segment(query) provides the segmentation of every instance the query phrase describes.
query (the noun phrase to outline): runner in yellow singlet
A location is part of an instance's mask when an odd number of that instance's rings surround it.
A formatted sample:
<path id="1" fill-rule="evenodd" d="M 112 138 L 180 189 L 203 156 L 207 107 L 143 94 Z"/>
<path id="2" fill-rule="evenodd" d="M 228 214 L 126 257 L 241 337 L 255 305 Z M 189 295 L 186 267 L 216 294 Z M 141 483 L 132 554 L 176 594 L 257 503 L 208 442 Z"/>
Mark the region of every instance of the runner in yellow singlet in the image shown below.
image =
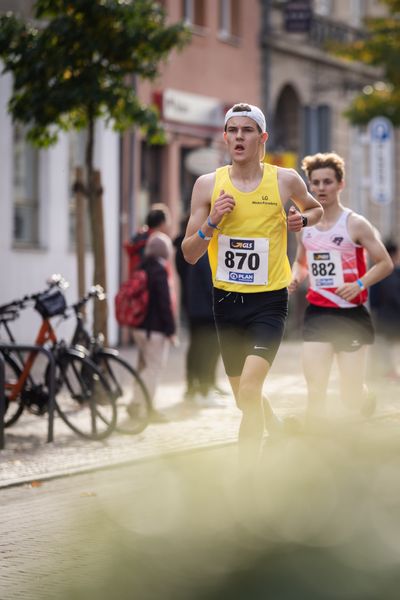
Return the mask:
<path id="1" fill-rule="evenodd" d="M 225 369 L 230 381 L 237 405 L 242 412 L 239 434 L 240 458 L 253 464 L 259 454 L 264 428 L 264 410 L 272 423 L 271 410 L 267 402 L 262 403 L 262 388 L 281 341 L 287 314 L 288 286 L 291 276 L 287 253 L 287 231 L 300 231 L 304 226 L 317 224 L 323 213 L 322 205 L 309 194 L 303 181 L 296 171 L 262 163 L 264 145 L 268 138 L 264 114 L 257 106 L 239 103 L 226 112 L 223 138 L 233 163 L 196 179 L 192 194 L 191 213 L 182 247 L 185 259 L 193 265 L 208 250 L 213 279 L 215 320 Z M 285 207 L 290 198 L 298 208 L 291 207 L 286 217 Z"/>

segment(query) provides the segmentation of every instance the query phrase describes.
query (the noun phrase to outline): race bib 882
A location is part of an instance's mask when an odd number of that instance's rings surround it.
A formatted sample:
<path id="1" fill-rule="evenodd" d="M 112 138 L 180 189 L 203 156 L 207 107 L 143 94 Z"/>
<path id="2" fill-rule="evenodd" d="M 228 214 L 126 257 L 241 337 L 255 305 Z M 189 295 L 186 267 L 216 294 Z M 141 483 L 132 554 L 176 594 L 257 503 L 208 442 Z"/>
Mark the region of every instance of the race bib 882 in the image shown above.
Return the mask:
<path id="1" fill-rule="evenodd" d="M 312 289 L 327 288 L 336 288 L 342 285 L 344 280 L 342 262 L 340 252 L 335 250 L 314 252 L 316 251 L 307 250 L 307 257 L 308 269 L 311 287 Z"/>

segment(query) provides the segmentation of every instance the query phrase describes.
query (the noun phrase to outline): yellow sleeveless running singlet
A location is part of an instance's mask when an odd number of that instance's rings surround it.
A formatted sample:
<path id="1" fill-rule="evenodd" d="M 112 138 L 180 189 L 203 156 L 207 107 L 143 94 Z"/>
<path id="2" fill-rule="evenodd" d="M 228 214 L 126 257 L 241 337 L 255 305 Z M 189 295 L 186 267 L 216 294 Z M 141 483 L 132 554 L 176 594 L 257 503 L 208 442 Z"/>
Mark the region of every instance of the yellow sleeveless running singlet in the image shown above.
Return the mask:
<path id="1" fill-rule="evenodd" d="M 219 289 L 243 293 L 251 293 L 277 290 L 288 286 L 291 278 L 291 271 L 287 254 L 287 234 L 286 215 L 279 193 L 276 166 L 264 163 L 263 177 L 257 188 L 250 192 L 243 192 L 234 187 L 229 176 L 230 165 L 216 169 L 216 178 L 211 201 L 212 207 L 222 190 L 234 197 L 236 204 L 234 210 L 223 218 L 209 245 L 208 252 L 214 286 Z"/>

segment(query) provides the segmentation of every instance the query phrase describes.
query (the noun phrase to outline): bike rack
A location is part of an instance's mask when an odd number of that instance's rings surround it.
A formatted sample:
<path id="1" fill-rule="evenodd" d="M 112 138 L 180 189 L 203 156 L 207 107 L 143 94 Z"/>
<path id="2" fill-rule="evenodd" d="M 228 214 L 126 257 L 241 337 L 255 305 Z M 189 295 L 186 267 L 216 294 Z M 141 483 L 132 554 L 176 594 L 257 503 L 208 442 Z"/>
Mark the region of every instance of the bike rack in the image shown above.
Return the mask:
<path id="1" fill-rule="evenodd" d="M 4 449 L 5 445 L 4 428 L 5 404 L 5 362 L 2 351 L 40 352 L 47 357 L 49 365 L 49 379 L 48 418 L 48 428 L 47 443 L 53 442 L 54 424 L 55 390 L 55 360 L 51 351 L 41 346 L 31 345 L 9 344 L 0 343 L 0 449 Z"/>

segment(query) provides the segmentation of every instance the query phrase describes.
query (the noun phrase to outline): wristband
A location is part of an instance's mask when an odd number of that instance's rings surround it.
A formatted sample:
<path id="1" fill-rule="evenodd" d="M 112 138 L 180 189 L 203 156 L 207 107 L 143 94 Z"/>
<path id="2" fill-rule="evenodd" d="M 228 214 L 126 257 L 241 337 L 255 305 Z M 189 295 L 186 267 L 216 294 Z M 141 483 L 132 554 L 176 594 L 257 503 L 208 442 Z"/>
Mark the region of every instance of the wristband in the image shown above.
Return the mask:
<path id="1" fill-rule="evenodd" d="M 211 222 L 210 218 L 208 215 L 207 221 L 207 225 L 211 227 L 211 228 L 218 229 L 219 229 L 219 227 Z"/>
<path id="2" fill-rule="evenodd" d="M 207 236 L 203 233 L 201 229 L 199 229 L 198 232 L 197 232 L 200 238 L 206 241 L 209 241 L 213 238 L 208 236 Z"/>
<path id="3" fill-rule="evenodd" d="M 360 280 L 362 279 L 357 279 L 356 282 L 360 288 L 361 291 L 364 291 L 365 289 L 365 287 L 362 281 Z"/>

